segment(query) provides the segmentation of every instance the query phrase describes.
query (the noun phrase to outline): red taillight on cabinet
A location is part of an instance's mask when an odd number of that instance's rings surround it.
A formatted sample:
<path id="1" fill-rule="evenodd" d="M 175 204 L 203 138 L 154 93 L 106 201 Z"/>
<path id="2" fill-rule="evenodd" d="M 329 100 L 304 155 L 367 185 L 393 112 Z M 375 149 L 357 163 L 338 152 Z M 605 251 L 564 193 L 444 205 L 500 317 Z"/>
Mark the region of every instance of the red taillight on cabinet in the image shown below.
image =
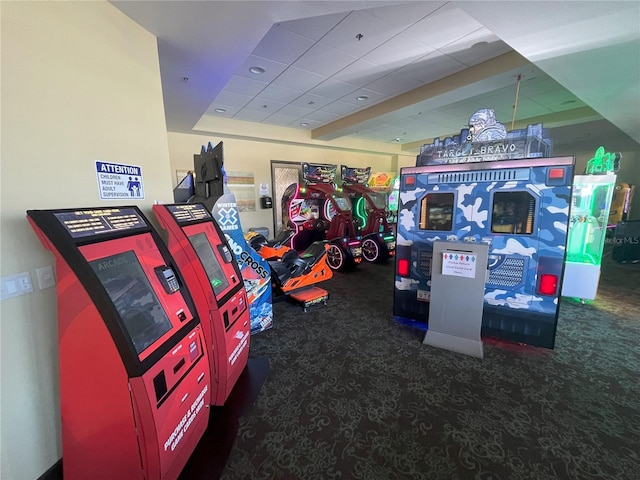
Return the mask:
<path id="1" fill-rule="evenodd" d="M 397 272 L 399 276 L 405 276 L 403 277 L 409 276 L 410 271 L 409 264 L 409 260 L 407 259 L 399 259 L 397 265 Z"/>
<path id="2" fill-rule="evenodd" d="M 551 274 L 542 274 L 540 278 L 538 289 L 538 293 L 544 295 L 555 295 L 557 291 L 558 283 L 558 276 Z"/>

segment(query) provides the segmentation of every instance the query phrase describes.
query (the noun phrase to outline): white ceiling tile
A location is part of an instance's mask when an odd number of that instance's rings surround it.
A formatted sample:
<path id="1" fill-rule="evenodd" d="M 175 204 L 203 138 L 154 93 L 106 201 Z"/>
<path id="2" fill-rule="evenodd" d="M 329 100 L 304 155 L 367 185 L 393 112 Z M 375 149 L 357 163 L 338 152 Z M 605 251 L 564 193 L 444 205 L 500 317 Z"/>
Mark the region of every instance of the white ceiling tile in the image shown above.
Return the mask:
<path id="1" fill-rule="evenodd" d="M 291 104 L 303 107 L 305 108 L 318 109 L 324 106 L 333 101 L 333 99 L 309 93 L 302 94 L 303 95 L 291 102 Z"/>
<path id="2" fill-rule="evenodd" d="M 313 112 L 306 115 L 302 120 L 306 119 L 315 121 L 323 123 L 323 124 L 329 122 L 339 119 L 339 115 L 322 110 L 318 110 Z"/>
<path id="3" fill-rule="evenodd" d="M 254 96 L 263 90 L 268 84 L 268 82 L 262 82 L 246 77 L 236 76 L 234 75 L 223 90 L 235 93 Z"/>
<path id="4" fill-rule="evenodd" d="M 257 122 L 261 122 L 268 117 L 271 113 L 263 111 L 247 109 L 243 109 L 236 113 L 233 118 L 241 120 Z"/>
<path id="5" fill-rule="evenodd" d="M 297 118 L 302 117 L 314 111 L 313 109 L 301 107 L 299 106 L 288 104 L 281 109 L 277 112 L 278 114 L 291 116 Z"/>
<path id="6" fill-rule="evenodd" d="M 312 47 L 292 65 L 297 68 L 329 77 L 358 59 L 354 56 L 348 54 L 328 45 L 321 43 L 317 43 Z"/>
<path id="7" fill-rule="evenodd" d="M 440 79 L 464 69 L 465 65 L 458 61 L 448 56 L 442 54 L 438 52 L 434 52 L 417 61 L 412 63 L 405 67 L 398 69 L 397 72 L 416 79 L 425 84 L 427 84 Z"/>
<path id="8" fill-rule="evenodd" d="M 314 41 L 308 38 L 274 25 L 267 33 L 255 48 L 252 54 L 274 61 L 287 64 L 291 64 L 313 45 Z"/>
<path id="9" fill-rule="evenodd" d="M 333 76 L 334 79 L 362 87 L 391 72 L 382 67 L 373 63 L 360 59 L 345 68 Z"/>
<path id="10" fill-rule="evenodd" d="M 254 97 L 247 95 L 239 94 L 227 91 L 222 91 L 215 97 L 214 103 L 222 105 L 231 106 L 237 106 L 241 107 L 250 101 Z"/>
<path id="11" fill-rule="evenodd" d="M 214 102 L 208 108 L 205 113 L 205 115 L 210 115 L 228 118 L 230 118 L 242 108 L 241 106 L 234 106 L 224 105 Z M 216 112 L 215 109 L 223 109 L 225 112 Z"/>
<path id="12" fill-rule="evenodd" d="M 352 104 L 340 101 L 335 101 L 327 105 L 319 110 L 339 115 L 347 115 L 353 113 L 360 108 Z"/>
<path id="13" fill-rule="evenodd" d="M 479 29 L 483 26 L 462 10 L 458 8 L 445 6 L 405 30 L 405 33 L 437 49 L 445 46 Z"/>
<path id="14" fill-rule="evenodd" d="M 527 98 L 555 112 L 569 110 L 586 106 L 586 104 L 573 95 L 566 91 L 560 90 L 553 90 L 533 97 L 521 95 L 521 98 Z"/>
<path id="15" fill-rule="evenodd" d="M 288 126 L 297 119 L 297 117 L 276 113 L 271 115 L 265 119 L 267 123 L 275 125 Z"/>
<path id="16" fill-rule="evenodd" d="M 354 105 L 358 106 L 360 108 L 365 108 L 376 104 L 380 102 L 389 98 L 388 96 L 382 94 L 368 89 L 362 88 L 354 92 L 341 98 L 340 101 Z M 360 96 L 364 96 L 369 97 L 365 100 L 361 101 L 356 98 Z"/>
<path id="17" fill-rule="evenodd" d="M 260 92 L 260 97 L 265 99 L 284 103 L 288 103 L 294 100 L 305 92 L 297 90 L 270 83 L 265 89 Z"/>
<path id="18" fill-rule="evenodd" d="M 363 59 L 378 65 L 382 67 L 386 70 L 394 70 L 425 56 L 435 50 L 433 48 L 406 34 L 400 33 L 379 46 L 362 57 Z"/>
<path id="19" fill-rule="evenodd" d="M 258 80 L 258 81 L 271 82 L 285 70 L 288 65 L 270 60 L 254 55 L 249 55 L 240 68 L 235 73 L 236 75 Z M 265 69 L 265 72 L 259 75 L 254 74 L 249 71 L 250 68 L 255 66 L 261 67 Z"/>
<path id="20" fill-rule="evenodd" d="M 293 122 L 289 126 L 301 129 L 309 130 L 321 126 L 323 123 L 319 121 L 311 119 L 306 116 L 297 119 Z M 302 125 L 303 122 L 307 125 Z"/>
<path id="21" fill-rule="evenodd" d="M 521 96 L 518 100 L 516 112 L 516 119 L 523 118 L 527 118 L 544 115 L 552 112 L 552 110 L 536 102 Z M 503 123 L 508 126 L 512 120 L 513 112 L 510 112 L 509 118 L 500 120 Z"/>
<path id="22" fill-rule="evenodd" d="M 401 31 L 403 27 L 394 27 L 363 10 L 352 11 L 352 12 L 332 30 L 322 38 L 322 42 L 348 53 L 359 57 L 371 51 Z M 362 35 L 360 39 L 356 37 Z"/>
<path id="23" fill-rule="evenodd" d="M 286 103 L 283 103 L 265 99 L 260 97 L 256 97 L 244 106 L 245 109 L 258 110 L 262 110 L 268 112 L 268 114 L 272 114 L 276 112 L 286 105 Z"/>
<path id="24" fill-rule="evenodd" d="M 290 88 L 297 90 L 306 91 L 314 87 L 324 81 L 327 77 L 293 67 L 290 67 L 282 73 L 279 77 L 274 80 L 274 84 Z"/>
<path id="25" fill-rule="evenodd" d="M 395 96 L 420 87 L 423 83 L 413 78 L 397 73 L 391 73 L 367 85 L 366 88 L 387 96 Z"/>
<path id="26" fill-rule="evenodd" d="M 419 1 L 415 2 L 400 5 L 394 5 L 369 9 L 366 11 L 385 22 L 393 26 L 404 28 L 415 23 L 424 17 L 430 14 L 448 2 L 440 1 Z"/>
<path id="27" fill-rule="evenodd" d="M 327 79 L 309 91 L 310 93 L 334 99 L 338 99 L 360 88 L 359 86 L 354 85 L 331 78 Z"/>
<path id="28" fill-rule="evenodd" d="M 341 13 L 333 14 L 310 17 L 282 22 L 277 25 L 282 28 L 315 40 L 319 40 L 337 24 L 345 18 L 348 14 L 348 12 L 343 12 Z"/>
<path id="29" fill-rule="evenodd" d="M 367 88 L 360 88 L 354 92 L 341 98 L 340 101 L 348 103 L 359 106 L 361 108 L 365 107 L 369 107 L 376 104 L 388 99 L 389 97 L 380 93 L 372 91 Z M 369 97 L 365 100 L 358 100 L 356 99 L 361 96 Z"/>
<path id="30" fill-rule="evenodd" d="M 463 63 L 468 66 L 472 66 L 483 62 L 513 50 L 507 44 L 498 38 L 486 28 L 482 28 L 472 33 L 445 46 L 440 51 Z"/>

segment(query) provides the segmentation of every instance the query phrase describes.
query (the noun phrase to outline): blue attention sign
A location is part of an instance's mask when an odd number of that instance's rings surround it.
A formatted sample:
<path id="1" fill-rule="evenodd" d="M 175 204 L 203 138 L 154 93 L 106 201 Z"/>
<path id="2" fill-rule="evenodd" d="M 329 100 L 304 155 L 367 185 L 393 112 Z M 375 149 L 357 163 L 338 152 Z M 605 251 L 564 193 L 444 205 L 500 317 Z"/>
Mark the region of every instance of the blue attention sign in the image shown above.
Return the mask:
<path id="1" fill-rule="evenodd" d="M 137 166 L 96 161 L 96 172 L 100 198 L 104 200 L 141 200 L 145 197 L 144 192 L 141 168 Z"/>

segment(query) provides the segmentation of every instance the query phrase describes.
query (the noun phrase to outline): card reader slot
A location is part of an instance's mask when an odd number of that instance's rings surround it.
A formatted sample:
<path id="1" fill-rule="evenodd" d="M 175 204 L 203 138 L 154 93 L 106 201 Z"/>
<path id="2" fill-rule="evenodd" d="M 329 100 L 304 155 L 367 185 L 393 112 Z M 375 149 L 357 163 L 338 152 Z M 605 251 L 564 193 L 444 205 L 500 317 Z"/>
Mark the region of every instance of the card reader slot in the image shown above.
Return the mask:
<path id="1" fill-rule="evenodd" d="M 159 402 L 162 397 L 167 393 L 167 384 L 165 375 L 163 370 L 159 374 L 154 377 L 153 382 L 155 392 L 156 396 L 156 402 Z"/>
<path id="2" fill-rule="evenodd" d="M 176 374 L 185 364 L 186 363 L 184 358 L 181 358 L 173 368 L 173 373 Z"/>

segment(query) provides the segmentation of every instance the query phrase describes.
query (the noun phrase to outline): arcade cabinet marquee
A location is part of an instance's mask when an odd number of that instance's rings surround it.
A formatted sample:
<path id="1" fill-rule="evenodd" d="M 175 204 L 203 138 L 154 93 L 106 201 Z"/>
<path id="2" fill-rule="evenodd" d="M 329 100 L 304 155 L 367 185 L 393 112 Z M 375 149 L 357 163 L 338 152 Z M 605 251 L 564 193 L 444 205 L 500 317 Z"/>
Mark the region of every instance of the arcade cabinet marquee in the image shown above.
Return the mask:
<path id="1" fill-rule="evenodd" d="M 56 265 L 59 333 L 60 385 L 62 424 L 63 471 L 65 479 L 176 479 L 208 425 L 211 391 L 208 355 L 201 325 L 183 281 L 162 241 L 138 208 L 133 207 L 45 210 L 28 210 L 27 217 L 44 247 L 55 255 Z"/>

